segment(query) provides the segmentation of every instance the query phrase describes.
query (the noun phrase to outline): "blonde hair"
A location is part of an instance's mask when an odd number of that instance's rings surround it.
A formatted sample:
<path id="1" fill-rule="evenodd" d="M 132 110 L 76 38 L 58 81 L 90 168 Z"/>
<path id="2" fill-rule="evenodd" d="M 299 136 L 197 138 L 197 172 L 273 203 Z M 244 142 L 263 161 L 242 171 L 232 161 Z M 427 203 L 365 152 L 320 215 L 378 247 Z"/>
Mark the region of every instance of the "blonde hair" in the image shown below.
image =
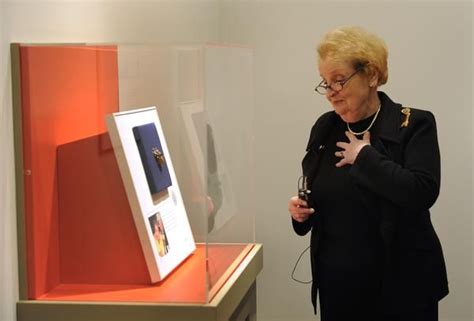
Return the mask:
<path id="1" fill-rule="evenodd" d="M 387 64 L 388 52 L 386 44 L 381 38 L 374 34 L 369 32 L 358 26 L 341 26 L 327 33 L 320 42 L 317 47 L 318 57 L 318 62 L 329 59 L 334 62 L 347 63 L 351 64 L 355 69 L 363 67 L 366 74 L 373 74 L 374 72 L 378 74 L 378 86 L 385 84 L 388 78 L 388 68 Z"/>

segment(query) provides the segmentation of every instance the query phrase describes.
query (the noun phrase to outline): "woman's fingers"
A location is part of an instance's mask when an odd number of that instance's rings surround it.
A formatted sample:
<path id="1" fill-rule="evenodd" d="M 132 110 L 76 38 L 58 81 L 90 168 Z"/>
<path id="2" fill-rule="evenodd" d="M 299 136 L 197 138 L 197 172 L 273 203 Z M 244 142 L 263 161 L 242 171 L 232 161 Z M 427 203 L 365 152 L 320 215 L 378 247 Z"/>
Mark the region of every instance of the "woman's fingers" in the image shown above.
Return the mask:
<path id="1" fill-rule="evenodd" d="M 290 197 L 288 209 L 293 219 L 294 219 L 299 222 L 302 222 L 308 219 L 308 217 L 314 213 L 316 211 L 312 208 L 307 208 L 308 205 L 306 201 L 300 199 L 296 196 L 295 196 L 291 198 Z"/>

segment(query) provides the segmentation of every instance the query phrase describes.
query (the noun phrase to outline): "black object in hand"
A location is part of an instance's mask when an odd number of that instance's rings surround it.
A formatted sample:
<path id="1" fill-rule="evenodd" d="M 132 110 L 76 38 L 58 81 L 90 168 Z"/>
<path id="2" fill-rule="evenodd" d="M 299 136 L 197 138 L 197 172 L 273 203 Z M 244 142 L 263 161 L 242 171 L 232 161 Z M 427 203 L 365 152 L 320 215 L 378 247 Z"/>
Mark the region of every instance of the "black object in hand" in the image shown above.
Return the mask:
<path id="1" fill-rule="evenodd" d="M 309 195 L 311 192 L 307 187 L 307 177 L 305 176 L 300 176 L 298 180 L 298 198 L 307 202 L 309 201 Z"/>

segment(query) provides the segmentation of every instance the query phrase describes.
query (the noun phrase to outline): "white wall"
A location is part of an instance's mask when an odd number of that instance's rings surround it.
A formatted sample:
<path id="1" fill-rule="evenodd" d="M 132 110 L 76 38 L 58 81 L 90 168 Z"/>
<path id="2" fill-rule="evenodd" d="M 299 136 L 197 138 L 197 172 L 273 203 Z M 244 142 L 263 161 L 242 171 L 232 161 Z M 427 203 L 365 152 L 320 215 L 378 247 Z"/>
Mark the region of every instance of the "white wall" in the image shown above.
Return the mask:
<path id="1" fill-rule="evenodd" d="M 248 44 L 255 47 L 256 85 L 256 123 L 261 125 L 256 132 L 256 156 L 257 190 L 262 191 L 257 202 L 257 241 L 264 243 L 264 269 L 258 280 L 258 302 L 259 320 L 314 320 L 309 300 L 310 287 L 294 283 L 289 276 L 296 260 L 309 241 L 308 237 L 300 238 L 293 233 L 287 211 L 287 200 L 296 191 L 296 180 L 300 173 L 300 163 L 311 126 L 319 114 L 331 108 L 324 98 L 312 91 L 319 78 L 316 68 L 315 45 L 325 32 L 340 24 L 358 24 L 376 32 L 386 40 L 390 49 L 389 66 L 389 84 L 381 88 L 395 100 L 411 106 L 431 110 L 436 115 L 442 154 L 442 190 L 438 201 L 432 210 L 432 217 L 445 251 L 450 283 L 451 293 L 440 305 L 440 318 L 452 321 L 474 319 L 471 308 L 473 279 L 472 210 L 472 89 L 472 2 L 344 1 L 269 1 L 224 1 L 221 5 L 221 37 L 223 41 Z M 302 267 L 298 275 L 304 279 L 310 279 L 309 270 Z"/>
<path id="2" fill-rule="evenodd" d="M 8 27 L 5 22 L 5 4 L 0 1 L 0 145 L 3 150 L 0 157 L 0 258 L 0 282 L 2 285 L 0 288 L 0 319 L 9 321 L 15 319 L 15 306 L 14 304 L 18 297 L 17 259 L 16 238 L 15 193 L 14 176 L 13 143 L 12 134 L 13 130 L 12 115 L 12 110 L 10 102 L 10 74 L 8 65 L 9 47 L 6 39 L 7 37 Z"/>
<path id="3" fill-rule="evenodd" d="M 472 75 L 474 75 L 474 59 L 471 55 L 471 97 L 472 99 L 472 93 L 474 90 L 474 85 L 472 82 L 474 82 Z M 471 298 L 472 302 L 471 307 L 471 313 L 474 317 L 474 286 L 471 286 Z M 474 250 L 474 218 L 472 221 L 472 229 L 473 233 L 471 234 L 472 238 L 472 247 Z M 471 17 L 474 17 L 474 4 L 471 9 Z M 474 140 L 473 138 L 471 152 L 471 157 L 474 150 Z M 472 261 L 472 269 L 474 272 L 474 256 L 473 254 Z M 472 43 L 471 53 L 474 53 L 474 40 Z M 471 137 L 474 137 L 474 127 L 473 125 L 471 132 Z M 474 125 L 474 112 L 470 112 L 472 113 L 472 122 Z M 472 180 L 474 183 L 474 168 L 472 171 Z M 474 198 L 471 198 L 472 202 L 472 207 L 474 210 Z M 474 28 L 471 24 L 471 31 Z M 474 275 L 473 278 L 474 280 Z"/>
<path id="4" fill-rule="evenodd" d="M 144 43 L 154 43 L 215 41 L 218 27 L 218 7 L 215 0 L 196 0 L 166 1 L 158 0 L 136 1 L 91 0 L 81 1 L 40 1 L 18 1 L 5 1 L 5 24 L 10 27 L 11 32 L 5 41 L 30 42 L 71 42 L 76 41 L 101 42 Z"/>
<path id="5" fill-rule="evenodd" d="M 211 0 L 157 1 L 47 1 L 0 1 L 0 145 L 2 149 L 0 157 L 0 307 L 0 321 L 15 321 L 15 303 L 18 298 L 17 277 L 15 193 L 14 174 L 10 66 L 9 43 L 14 42 L 34 42 L 45 43 L 50 42 L 163 43 L 214 42 L 218 41 L 218 16 L 219 8 L 216 1 Z"/>

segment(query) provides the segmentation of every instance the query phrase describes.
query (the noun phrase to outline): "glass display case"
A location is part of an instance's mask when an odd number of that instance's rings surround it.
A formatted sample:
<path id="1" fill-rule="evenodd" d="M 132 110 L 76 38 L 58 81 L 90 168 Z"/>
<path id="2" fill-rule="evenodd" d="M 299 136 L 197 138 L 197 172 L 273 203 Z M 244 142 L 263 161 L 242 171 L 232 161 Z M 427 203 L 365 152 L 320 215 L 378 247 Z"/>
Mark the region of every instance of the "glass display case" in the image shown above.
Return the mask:
<path id="1" fill-rule="evenodd" d="M 17 320 L 30 320 L 42 306 L 52 314 L 57 304 L 67 310 L 69 320 L 93 316 L 91 306 L 105 308 L 100 313 L 118 313 L 115 319 L 137 318 L 136 304 L 150 305 L 179 320 L 173 309 L 188 307 L 208 320 L 207 311 L 196 312 L 199 307 L 214 306 L 221 301 L 233 285 L 242 282 L 239 299 L 249 290 L 262 266 L 262 246 L 255 243 L 255 206 L 253 146 L 253 82 L 252 49 L 243 47 L 214 45 L 163 46 L 155 45 L 100 45 L 80 44 L 46 45 L 12 44 L 12 67 L 14 98 L 20 273 L 20 298 Z M 155 192 L 149 184 L 147 168 L 139 156 L 139 145 L 123 148 L 115 130 L 105 122 L 118 117 L 133 129 L 152 122 L 157 127 L 166 160 L 155 159 L 161 171 L 164 163 L 169 169 L 168 182 Z M 125 115 L 135 115 L 145 110 L 139 124 L 130 124 Z M 127 312 L 112 309 L 117 303 L 121 306 L 133 304 Z M 153 225 L 162 232 L 163 240 L 154 234 Z M 142 320 L 162 320 L 151 313 Z M 131 130 L 124 135 L 133 140 L 134 135 Z M 178 255 L 176 250 L 184 247 L 185 251 Z M 246 275 L 249 268 L 254 278 Z M 162 268 L 160 275 L 154 268 Z M 239 301 L 230 304 L 235 308 Z"/>

